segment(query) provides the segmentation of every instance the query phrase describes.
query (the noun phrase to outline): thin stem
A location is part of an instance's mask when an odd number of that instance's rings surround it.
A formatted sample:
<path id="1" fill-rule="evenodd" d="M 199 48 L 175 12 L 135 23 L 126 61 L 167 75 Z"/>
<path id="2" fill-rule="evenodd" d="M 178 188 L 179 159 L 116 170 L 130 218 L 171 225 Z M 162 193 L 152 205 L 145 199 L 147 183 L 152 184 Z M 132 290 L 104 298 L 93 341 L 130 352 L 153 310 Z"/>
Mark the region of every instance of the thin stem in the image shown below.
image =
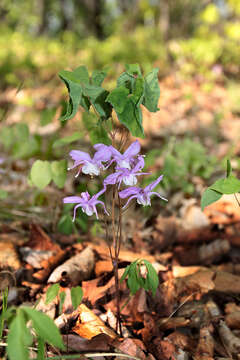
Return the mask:
<path id="1" fill-rule="evenodd" d="M 84 353 L 80 354 L 70 355 L 65 355 L 49 357 L 45 358 L 45 360 L 51 359 L 51 360 L 70 359 L 75 359 L 79 357 L 80 360 L 83 356 L 88 358 L 101 357 L 105 356 L 106 357 L 110 356 L 113 357 L 123 357 L 134 360 L 141 360 L 140 358 L 134 357 L 134 356 L 122 353 Z"/>
<path id="2" fill-rule="evenodd" d="M 125 139 L 122 145 L 122 148 L 124 148 L 129 138 L 129 134 L 128 131 L 125 137 Z"/>
<path id="3" fill-rule="evenodd" d="M 115 249 L 116 244 L 116 240 L 115 225 L 115 193 L 116 189 L 114 184 L 113 186 L 112 193 L 112 215 L 111 213 L 112 217 L 112 226 L 113 242 L 113 246 Z"/>
<path id="4" fill-rule="evenodd" d="M 237 202 L 239 207 L 240 207 L 240 202 L 238 198 L 237 197 L 236 193 L 234 193 L 234 196 Z"/>
<path id="5" fill-rule="evenodd" d="M 112 253 L 111 246 L 109 239 L 109 234 L 107 220 L 106 214 L 104 212 L 104 222 L 105 226 L 106 238 L 106 242 L 108 247 L 111 260 L 113 263 L 113 257 Z M 105 204 L 106 202 L 106 192 L 105 194 Z"/>
<path id="6" fill-rule="evenodd" d="M 120 232 L 121 224 L 120 217 L 121 205 L 119 195 L 118 193 L 118 206 L 119 210 L 118 219 L 117 236 L 117 244 L 118 242 L 117 251 L 117 257 L 119 254 L 119 250 L 118 252 L 119 244 L 119 240 Z"/>
<path id="7" fill-rule="evenodd" d="M 112 132 L 108 127 L 105 122 L 104 120 L 103 122 L 103 126 L 108 134 L 109 134 L 112 140 L 113 143 L 113 133 Z"/>
<path id="8" fill-rule="evenodd" d="M 116 331 L 117 333 L 119 329 L 120 336 L 122 337 L 122 333 L 121 318 L 120 301 L 119 281 L 118 274 L 118 258 L 115 258 L 114 261 L 114 265 L 113 263 L 114 268 L 115 290 L 116 288 L 116 298 L 117 316 Z"/>
<path id="9" fill-rule="evenodd" d="M 119 231 L 118 242 L 117 257 L 119 256 L 121 246 L 122 242 L 122 212 L 121 201 L 118 193 L 119 212 L 119 227 L 118 225 Z"/>
<path id="10" fill-rule="evenodd" d="M 124 304 L 123 304 L 120 310 L 122 311 L 127 305 L 130 301 L 131 300 L 131 296 L 130 295 Z"/>
<path id="11" fill-rule="evenodd" d="M 120 308 L 120 293 L 119 289 L 118 268 L 118 261 L 119 263 L 118 254 L 118 247 L 119 247 L 118 243 L 118 239 L 116 231 L 115 222 L 115 204 L 116 190 L 116 186 L 113 186 L 112 197 L 112 225 L 113 239 L 114 257 L 112 260 L 113 267 L 114 273 L 115 284 L 116 296 L 117 319 L 116 330 L 117 332 L 119 329 L 120 335 L 121 337 L 122 335 L 121 321 Z"/>
<path id="12" fill-rule="evenodd" d="M 119 151 L 121 151 L 123 147 L 124 143 L 124 130 L 121 131 L 121 136 L 119 146 Z"/>

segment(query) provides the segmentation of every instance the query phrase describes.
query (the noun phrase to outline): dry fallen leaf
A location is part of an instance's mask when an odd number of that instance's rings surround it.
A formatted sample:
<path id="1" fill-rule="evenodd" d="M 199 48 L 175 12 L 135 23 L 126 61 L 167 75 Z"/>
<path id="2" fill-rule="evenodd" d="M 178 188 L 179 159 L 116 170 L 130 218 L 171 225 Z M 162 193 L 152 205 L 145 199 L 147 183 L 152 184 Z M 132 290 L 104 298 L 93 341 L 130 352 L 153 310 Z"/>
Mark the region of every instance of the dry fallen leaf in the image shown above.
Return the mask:
<path id="1" fill-rule="evenodd" d="M 240 213 L 238 204 L 234 196 L 235 195 L 223 195 L 221 199 L 214 203 L 208 206 L 204 209 L 204 213 L 208 218 L 211 223 L 218 224 L 232 224 L 240 221 Z"/>
<path id="2" fill-rule="evenodd" d="M 81 304 L 78 308 L 79 316 L 75 326 L 72 330 L 73 331 L 82 337 L 87 339 L 91 339 L 95 336 L 101 334 L 105 334 L 109 336 L 114 339 L 117 337 L 116 333 L 104 324 L 104 322 L 96 315 L 87 306 L 83 304 Z"/>
<path id="3" fill-rule="evenodd" d="M 12 243 L 0 242 L 0 267 L 1 269 L 8 268 L 12 268 L 13 270 L 17 270 L 21 268 L 21 264 L 16 250 L 14 245 Z"/>
<path id="4" fill-rule="evenodd" d="M 59 266 L 53 271 L 48 280 L 48 283 L 54 283 L 59 282 L 62 278 L 62 276 L 67 276 L 71 281 L 72 285 L 76 285 L 80 283 L 80 282 L 89 278 L 94 268 L 95 263 L 95 259 L 93 251 L 90 247 L 86 247 L 83 251 L 71 258 L 66 261 L 66 262 Z"/>
<path id="5" fill-rule="evenodd" d="M 35 278 L 42 282 L 44 282 L 47 278 L 51 272 L 59 263 L 63 261 L 66 256 L 68 252 L 68 249 L 65 249 L 65 251 L 60 249 L 57 253 L 53 255 L 49 258 L 47 260 L 43 260 L 41 261 L 41 265 L 42 269 L 34 273 L 33 276 Z"/>
<path id="6" fill-rule="evenodd" d="M 110 341 L 109 339 L 110 339 L 108 335 L 102 333 L 93 337 L 91 340 L 87 339 L 80 336 L 71 334 L 67 335 L 63 335 L 63 340 L 68 349 L 77 352 L 101 351 L 101 352 L 105 351 L 109 351 L 110 347 L 109 345 Z"/>

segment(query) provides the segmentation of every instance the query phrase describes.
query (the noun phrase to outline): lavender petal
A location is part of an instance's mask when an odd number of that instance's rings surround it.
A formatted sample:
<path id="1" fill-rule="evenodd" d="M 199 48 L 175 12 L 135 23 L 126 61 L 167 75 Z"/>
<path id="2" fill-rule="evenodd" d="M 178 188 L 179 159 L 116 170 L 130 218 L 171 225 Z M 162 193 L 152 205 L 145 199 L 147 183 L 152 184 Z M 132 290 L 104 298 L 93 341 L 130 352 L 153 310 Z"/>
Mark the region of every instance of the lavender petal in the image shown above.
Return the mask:
<path id="1" fill-rule="evenodd" d="M 139 153 L 140 149 L 140 144 L 138 140 L 137 140 L 133 142 L 124 153 L 124 157 L 126 157 L 130 158 L 135 156 Z"/>
<path id="2" fill-rule="evenodd" d="M 66 197 L 63 199 L 63 203 L 74 203 L 72 204 L 76 203 L 80 203 L 82 202 L 82 198 L 78 196 L 69 196 L 71 197 Z"/>
<path id="3" fill-rule="evenodd" d="M 85 152 L 76 150 L 71 150 L 69 154 L 73 160 L 78 161 L 80 160 L 91 161 L 91 158 L 89 154 Z"/>
<path id="4" fill-rule="evenodd" d="M 136 195 L 140 193 L 142 189 L 138 187 L 130 187 L 128 188 L 123 190 L 119 192 L 119 197 L 123 199 L 128 197 L 132 195 Z"/>
<path id="5" fill-rule="evenodd" d="M 162 179 L 163 177 L 163 175 L 160 175 L 156 180 L 147 186 L 145 187 L 144 191 L 147 192 L 151 191 L 154 187 L 155 188 Z"/>

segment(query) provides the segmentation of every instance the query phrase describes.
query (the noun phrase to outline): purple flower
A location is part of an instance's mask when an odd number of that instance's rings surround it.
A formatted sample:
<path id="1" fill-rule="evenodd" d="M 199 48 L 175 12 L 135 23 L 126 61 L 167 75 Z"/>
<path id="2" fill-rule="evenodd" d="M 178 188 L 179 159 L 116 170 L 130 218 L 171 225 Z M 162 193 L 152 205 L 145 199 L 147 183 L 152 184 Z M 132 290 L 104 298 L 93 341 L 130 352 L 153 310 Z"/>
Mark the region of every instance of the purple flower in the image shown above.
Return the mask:
<path id="1" fill-rule="evenodd" d="M 168 201 L 167 199 L 162 196 L 157 192 L 152 191 L 158 184 L 162 179 L 164 175 L 161 175 L 153 182 L 147 186 L 143 189 L 138 187 L 130 187 L 126 189 L 121 191 L 119 194 L 120 198 L 124 199 L 128 197 L 130 197 L 129 198 L 123 209 L 126 208 L 129 203 L 133 198 L 137 198 L 137 203 L 142 205 L 145 206 L 151 205 L 151 199 L 150 199 L 152 195 L 156 195 L 162 199 L 163 200 Z"/>
<path id="2" fill-rule="evenodd" d="M 137 140 L 131 144 L 126 151 L 122 154 L 112 146 L 109 147 L 111 150 L 113 158 L 113 161 L 116 161 L 118 167 L 123 168 L 131 169 L 131 165 L 132 165 L 134 161 L 134 157 L 139 153 L 140 149 L 140 144 L 138 140 Z"/>
<path id="3" fill-rule="evenodd" d="M 139 156 L 137 164 L 131 169 L 124 168 L 118 167 L 115 169 L 118 170 L 114 173 L 109 175 L 104 181 L 104 185 L 112 185 L 117 183 L 119 184 L 119 188 L 122 182 L 126 185 L 129 186 L 135 185 L 137 182 L 137 176 L 142 175 L 149 174 L 147 173 L 140 172 L 144 166 L 144 160 L 143 156 Z"/>
<path id="4" fill-rule="evenodd" d="M 95 150 L 97 150 L 94 156 L 94 158 L 96 161 L 100 161 L 105 162 L 110 160 L 112 155 L 111 146 L 108 146 L 104 144 L 100 143 L 98 143 L 93 146 Z"/>
<path id="5" fill-rule="evenodd" d="M 110 149 L 108 148 L 110 147 L 103 144 L 97 144 L 93 146 L 97 150 L 92 159 L 89 154 L 85 152 L 76 150 L 72 150 L 70 153 L 71 158 L 75 161 L 74 162 L 73 166 L 69 168 L 69 170 L 82 165 L 76 175 L 77 177 L 81 171 L 85 174 L 88 174 L 92 176 L 94 175 L 98 176 L 100 172 L 101 169 L 105 169 L 102 163 L 103 162 L 110 160 L 112 154 Z"/>
<path id="6" fill-rule="evenodd" d="M 86 191 L 81 193 L 81 196 L 75 196 L 65 197 L 63 200 L 64 203 L 70 203 L 77 204 L 74 208 L 74 212 L 73 221 L 75 221 L 76 215 L 76 211 L 78 207 L 81 207 L 83 212 L 85 213 L 89 216 L 93 215 L 93 213 L 95 213 L 98 220 L 98 215 L 96 207 L 97 204 L 101 204 L 103 207 L 106 214 L 109 215 L 109 214 L 106 209 L 105 205 L 102 201 L 98 200 L 98 197 L 106 191 L 106 187 L 104 185 L 104 188 L 96 194 L 91 197 L 90 198 L 90 194 Z"/>

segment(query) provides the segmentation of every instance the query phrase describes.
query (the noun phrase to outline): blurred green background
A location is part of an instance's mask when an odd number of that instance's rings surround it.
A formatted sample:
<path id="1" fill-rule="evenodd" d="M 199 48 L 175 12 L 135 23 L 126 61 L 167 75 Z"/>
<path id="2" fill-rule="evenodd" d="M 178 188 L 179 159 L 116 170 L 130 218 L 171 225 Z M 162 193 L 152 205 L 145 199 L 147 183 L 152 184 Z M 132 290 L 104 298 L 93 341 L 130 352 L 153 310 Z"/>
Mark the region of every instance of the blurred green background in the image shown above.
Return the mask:
<path id="1" fill-rule="evenodd" d="M 87 132 L 79 112 L 73 120 L 66 124 L 58 120 L 64 111 L 68 97 L 66 89 L 56 74 L 63 69 L 71 70 L 81 65 L 86 65 L 90 72 L 94 69 L 107 69 L 109 74 L 103 86 L 112 89 L 125 64 L 138 63 L 145 74 L 153 68 L 158 66 L 161 92 L 160 101 L 160 111 L 152 115 L 144 111 L 143 116 L 147 138 L 143 144 L 143 153 L 148 153 L 146 168 L 153 172 L 153 179 L 161 173 L 166 175 L 162 184 L 167 193 L 183 192 L 187 196 L 200 197 L 205 186 L 213 182 L 212 176 L 224 175 L 226 158 L 234 159 L 232 167 L 240 174 L 240 141 L 240 0 L 43 0 L 0 0 L 0 160 L 2 175 L 0 193 L 0 199 L 5 199 L 5 207 L 12 208 L 12 203 L 17 204 L 19 211 L 26 207 L 38 206 L 58 204 L 56 219 L 60 216 L 62 192 L 54 193 L 33 189 L 31 198 L 29 192 L 30 181 L 27 177 L 35 160 L 51 161 L 58 181 L 54 181 L 55 190 L 64 186 L 67 192 L 72 193 L 70 185 L 65 183 L 67 179 L 66 167 L 69 151 L 76 148 L 88 150 Z M 73 227 L 69 208 L 58 223 L 63 232 L 70 233 Z M 86 179 L 82 179 L 77 188 L 81 191 Z"/>
<path id="2" fill-rule="evenodd" d="M 1 89 L 10 85 L 18 85 L 23 81 L 29 84 L 49 80 L 54 76 L 58 70 L 66 67 L 73 68 L 81 64 L 86 64 L 90 68 L 101 68 L 114 65 L 114 69 L 118 72 L 124 63 L 140 63 L 145 71 L 150 69 L 154 65 L 160 67 L 160 75 L 166 75 L 173 67 L 184 75 L 190 76 L 196 73 L 218 72 L 222 71 L 229 76 L 239 77 L 240 32 L 240 0 L 232 0 L 124 0 L 2 0 L 0 4 L 0 65 Z"/>

